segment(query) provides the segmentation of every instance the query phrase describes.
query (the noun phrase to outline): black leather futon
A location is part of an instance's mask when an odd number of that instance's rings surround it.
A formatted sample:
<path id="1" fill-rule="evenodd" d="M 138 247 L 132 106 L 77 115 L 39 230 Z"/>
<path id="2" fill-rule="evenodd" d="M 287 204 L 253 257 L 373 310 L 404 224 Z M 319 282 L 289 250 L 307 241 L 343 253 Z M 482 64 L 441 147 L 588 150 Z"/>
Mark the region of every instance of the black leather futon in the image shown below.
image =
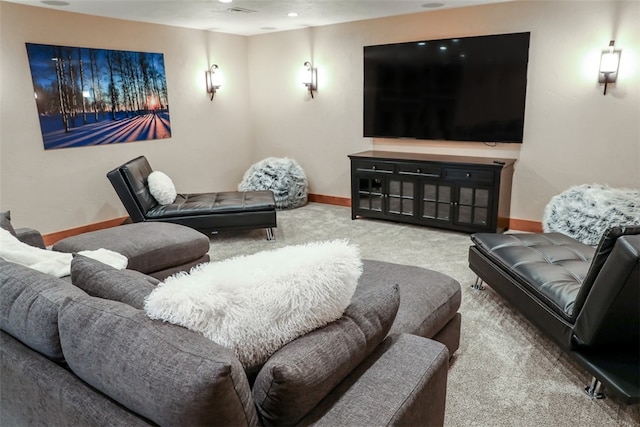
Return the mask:
<path id="1" fill-rule="evenodd" d="M 629 405 L 640 401 L 640 226 L 612 227 L 604 233 L 596 249 L 559 233 L 527 234 L 508 234 L 478 233 L 471 236 L 473 243 L 469 251 L 469 266 L 478 276 L 551 339 L 593 376 L 591 385 L 585 390 L 594 397 L 603 397 L 603 387 Z"/>
<path id="2" fill-rule="evenodd" d="M 145 157 L 140 156 L 108 172 L 107 176 L 123 204 L 133 222 L 157 221 L 174 223 L 190 227 L 207 234 L 211 234 L 223 229 L 258 228 L 266 228 L 268 241 L 273 239 L 273 227 L 276 227 L 276 208 L 273 192 L 269 190 L 240 192 L 236 191 L 186 194 L 178 194 L 176 200 L 170 204 L 159 204 L 149 190 L 147 179 L 153 170 Z"/>

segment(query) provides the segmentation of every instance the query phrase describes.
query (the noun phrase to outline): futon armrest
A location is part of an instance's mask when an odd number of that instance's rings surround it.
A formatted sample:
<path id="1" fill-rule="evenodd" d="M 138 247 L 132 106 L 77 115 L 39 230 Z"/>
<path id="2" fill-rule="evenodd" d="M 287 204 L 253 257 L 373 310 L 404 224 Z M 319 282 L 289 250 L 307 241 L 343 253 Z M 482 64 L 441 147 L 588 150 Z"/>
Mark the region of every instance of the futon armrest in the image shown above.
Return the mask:
<path id="1" fill-rule="evenodd" d="M 387 337 L 374 353 L 367 359 L 340 384 L 309 414 L 301 421 L 300 425 L 354 426 L 361 425 L 371 426 L 386 425 L 425 425 L 434 426 L 443 425 L 449 357 L 447 348 L 439 342 L 409 334 L 401 334 Z"/>
<path id="2" fill-rule="evenodd" d="M 41 234 L 38 230 L 31 228 L 16 228 L 15 231 L 17 236 L 20 241 L 29 245 L 43 249 L 47 248 L 46 247 L 43 238 Z"/>

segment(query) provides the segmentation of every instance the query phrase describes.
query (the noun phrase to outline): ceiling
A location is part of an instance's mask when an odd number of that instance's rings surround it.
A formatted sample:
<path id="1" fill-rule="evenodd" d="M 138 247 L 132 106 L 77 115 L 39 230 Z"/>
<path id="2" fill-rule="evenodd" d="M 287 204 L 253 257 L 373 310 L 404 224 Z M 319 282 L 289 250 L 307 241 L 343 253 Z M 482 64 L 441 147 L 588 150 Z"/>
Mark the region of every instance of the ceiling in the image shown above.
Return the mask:
<path id="1" fill-rule="evenodd" d="M 277 31 L 282 31 L 361 20 L 467 6 L 501 2 L 510 0 L 319 0 L 235 0 L 223 3 L 219 0 L 68 0 L 64 1 L 52 0 L 2 0 L 21 4 L 98 16 L 183 27 L 202 30 L 208 30 L 247 36 Z M 298 16 L 292 17 L 287 15 L 292 12 L 297 12 Z"/>

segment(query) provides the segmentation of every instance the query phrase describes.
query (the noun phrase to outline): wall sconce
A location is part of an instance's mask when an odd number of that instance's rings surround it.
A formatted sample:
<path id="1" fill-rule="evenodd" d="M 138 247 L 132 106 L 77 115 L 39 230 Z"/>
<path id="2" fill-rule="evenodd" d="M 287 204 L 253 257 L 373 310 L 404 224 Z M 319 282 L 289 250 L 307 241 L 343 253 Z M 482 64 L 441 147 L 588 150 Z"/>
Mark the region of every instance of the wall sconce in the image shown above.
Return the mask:
<path id="1" fill-rule="evenodd" d="M 312 98 L 314 98 L 314 93 L 313 91 L 317 90 L 317 69 L 313 67 L 311 63 L 307 61 L 303 64 L 303 68 L 301 71 L 300 77 L 301 83 L 307 87 Z"/>
<path id="2" fill-rule="evenodd" d="M 614 50 L 614 40 L 611 40 L 608 49 L 602 51 L 599 72 L 599 76 L 598 83 L 604 83 L 604 90 L 603 94 L 606 95 L 607 91 L 607 84 L 616 82 L 620 58 L 621 54 L 621 50 Z"/>
<path id="3" fill-rule="evenodd" d="M 216 64 L 212 64 L 209 70 L 205 71 L 206 85 L 206 89 L 208 94 L 210 94 L 210 98 L 212 101 L 216 92 L 221 86 L 221 75 L 218 67 Z"/>

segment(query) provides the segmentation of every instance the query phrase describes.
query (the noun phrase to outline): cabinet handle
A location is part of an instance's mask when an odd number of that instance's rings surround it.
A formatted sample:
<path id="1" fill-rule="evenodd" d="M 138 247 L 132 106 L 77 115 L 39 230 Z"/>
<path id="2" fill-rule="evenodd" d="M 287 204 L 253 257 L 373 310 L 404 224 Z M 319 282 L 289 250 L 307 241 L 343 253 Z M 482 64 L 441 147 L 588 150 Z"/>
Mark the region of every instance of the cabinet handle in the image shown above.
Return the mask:
<path id="1" fill-rule="evenodd" d="M 374 166 L 373 164 L 372 169 L 373 170 L 375 171 L 377 169 L 375 164 Z"/>
<path id="2" fill-rule="evenodd" d="M 470 173 L 466 173 L 466 177 L 469 178 L 471 177 L 471 174 Z"/>
<path id="3" fill-rule="evenodd" d="M 421 173 L 422 172 L 420 167 L 419 169 L 418 167 L 417 172 L 417 173 Z"/>

